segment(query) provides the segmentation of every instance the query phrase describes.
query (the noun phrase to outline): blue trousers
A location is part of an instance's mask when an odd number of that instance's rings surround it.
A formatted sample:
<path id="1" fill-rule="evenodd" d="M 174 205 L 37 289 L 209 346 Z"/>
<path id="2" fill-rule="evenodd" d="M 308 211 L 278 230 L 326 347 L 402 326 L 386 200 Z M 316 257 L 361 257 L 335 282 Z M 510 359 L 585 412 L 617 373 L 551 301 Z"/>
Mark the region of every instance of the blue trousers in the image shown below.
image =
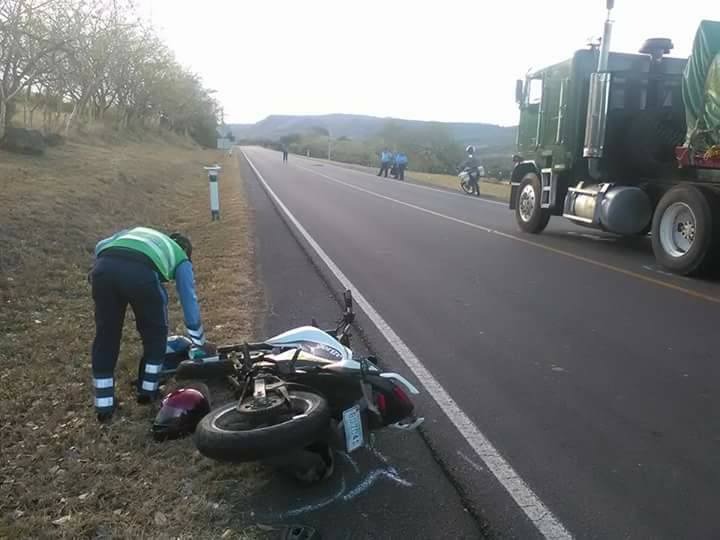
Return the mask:
<path id="1" fill-rule="evenodd" d="M 157 392 L 159 375 L 162 369 L 168 331 L 167 294 L 159 279 L 158 273 L 142 262 L 112 255 L 98 257 L 91 274 L 92 294 L 95 305 L 96 334 L 92 348 L 92 368 L 95 393 L 95 406 L 98 412 L 112 411 L 116 406 L 114 389 L 115 385 L 114 373 L 119 351 L 126 310 L 129 303 L 135 315 L 136 326 L 143 342 L 143 353 L 138 372 L 138 393 L 152 396 Z"/>

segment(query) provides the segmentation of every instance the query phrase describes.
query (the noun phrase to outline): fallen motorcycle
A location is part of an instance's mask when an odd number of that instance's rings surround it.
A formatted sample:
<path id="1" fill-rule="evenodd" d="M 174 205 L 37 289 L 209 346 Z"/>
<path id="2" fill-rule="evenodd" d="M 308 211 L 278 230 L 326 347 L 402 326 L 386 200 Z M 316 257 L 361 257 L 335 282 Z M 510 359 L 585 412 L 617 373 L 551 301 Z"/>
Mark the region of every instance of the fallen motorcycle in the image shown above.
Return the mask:
<path id="1" fill-rule="evenodd" d="M 229 382 L 235 391 L 236 400 L 211 411 L 202 418 L 195 431 L 194 440 L 199 451 L 207 457 L 221 461 L 240 462 L 271 458 L 330 441 L 350 452 L 366 444 L 368 432 L 390 426 L 406 430 L 416 428 L 424 419 L 413 416 L 414 406 L 408 394 L 418 394 L 418 390 L 400 374 L 382 371 L 374 357 L 357 357 L 350 348 L 352 324 L 355 318 L 351 292 L 345 291 L 345 310 L 341 321 L 334 330 L 322 330 L 314 326 L 299 327 L 259 343 L 246 343 L 219 347 L 217 357 L 198 360 L 185 360 L 178 365 L 175 375 L 177 380 L 223 378 Z"/>

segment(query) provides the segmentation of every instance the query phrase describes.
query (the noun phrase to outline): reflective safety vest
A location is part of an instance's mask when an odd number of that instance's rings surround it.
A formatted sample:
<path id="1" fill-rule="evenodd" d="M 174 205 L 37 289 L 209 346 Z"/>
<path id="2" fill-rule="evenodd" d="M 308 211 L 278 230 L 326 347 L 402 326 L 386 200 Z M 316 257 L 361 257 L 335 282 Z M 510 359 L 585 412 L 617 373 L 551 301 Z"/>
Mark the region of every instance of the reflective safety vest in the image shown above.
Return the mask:
<path id="1" fill-rule="evenodd" d="M 149 258 L 154 264 L 157 270 L 165 281 L 174 280 L 176 268 L 183 262 L 189 259 L 181 247 L 167 235 L 152 229 L 143 227 L 137 227 L 120 233 L 98 246 L 97 255 L 110 248 L 120 248 L 140 252 Z"/>

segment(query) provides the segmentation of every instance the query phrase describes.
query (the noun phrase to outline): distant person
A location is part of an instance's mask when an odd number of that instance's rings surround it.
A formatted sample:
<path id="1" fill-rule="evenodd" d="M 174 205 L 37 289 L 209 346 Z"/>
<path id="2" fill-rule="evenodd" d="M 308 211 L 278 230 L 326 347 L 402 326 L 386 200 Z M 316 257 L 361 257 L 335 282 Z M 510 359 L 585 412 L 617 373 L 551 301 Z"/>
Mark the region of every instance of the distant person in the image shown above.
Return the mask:
<path id="1" fill-rule="evenodd" d="M 287 163 L 288 161 L 288 151 L 287 147 L 283 147 L 282 149 L 283 159 L 283 163 Z"/>
<path id="2" fill-rule="evenodd" d="M 390 169 L 392 165 L 392 153 L 386 148 L 381 152 L 380 157 L 380 170 L 376 176 L 383 176 L 387 178 Z"/>
<path id="3" fill-rule="evenodd" d="M 396 178 L 400 180 L 404 180 L 404 173 L 408 163 L 407 155 L 403 152 L 398 152 L 395 156 L 394 163 L 396 171 Z"/>
<path id="4" fill-rule="evenodd" d="M 480 175 L 479 168 L 481 164 L 475 156 L 475 147 L 469 144 L 466 149 L 467 158 L 462 162 L 459 168 L 461 170 L 467 170 L 469 175 L 470 183 L 473 195 L 480 197 L 479 196 L 479 179 Z"/>

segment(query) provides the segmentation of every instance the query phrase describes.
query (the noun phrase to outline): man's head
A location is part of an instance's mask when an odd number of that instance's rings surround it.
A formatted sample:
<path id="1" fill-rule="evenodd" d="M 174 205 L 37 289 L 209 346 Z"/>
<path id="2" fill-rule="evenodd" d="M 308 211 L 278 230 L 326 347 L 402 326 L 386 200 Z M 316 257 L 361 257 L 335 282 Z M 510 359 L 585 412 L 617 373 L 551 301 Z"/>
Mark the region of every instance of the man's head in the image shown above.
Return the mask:
<path id="1" fill-rule="evenodd" d="M 171 239 L 181 247 L 186 254 L 189 260 L 191 259 L 192 253 L 192 245 L 190 239 L 186 236 L 178 232 L 176 232 L 169 235 Z"/>
<path id="2" fill-rule="evenodd" d="M 475 151 L 475 147 L 471 145 L 470 145 L 466 147 L 466 153 L 470 156 L 474 155 Z"/>

